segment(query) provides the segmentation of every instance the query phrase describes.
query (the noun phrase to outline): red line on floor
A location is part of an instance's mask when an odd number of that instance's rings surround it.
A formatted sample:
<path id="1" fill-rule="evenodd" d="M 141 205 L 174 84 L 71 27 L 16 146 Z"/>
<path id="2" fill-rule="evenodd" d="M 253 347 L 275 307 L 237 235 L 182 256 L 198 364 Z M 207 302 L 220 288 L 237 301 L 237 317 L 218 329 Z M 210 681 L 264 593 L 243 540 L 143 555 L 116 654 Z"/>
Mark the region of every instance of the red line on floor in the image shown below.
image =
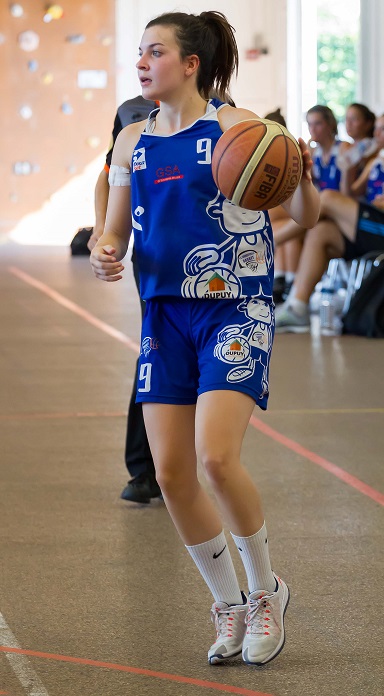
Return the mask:
<path id="1" fill-rule="evenodd" d="M 0 420 L 25 420 L 48 419 L 82 418 L 103 418 L 110 417 L 114 418 L 119 417 L 127 417 L 127 411 L 117 411 L 115 412 L 77 412 L 69 413 L 71 412 L 63 413 L 30 413 L 0 414 Z"/>
<path id="2" fill-rule="evenodd" d="M 181 683 L 233 694 L 237 694 L 241 696 L 273 696 L 266 693 L 220 683 L 186 677 L 179 675 L 171 674 L 112 663 L 82 658 L 22 649 L 4 646 L 0 646 L 0 651 L 8 653 L 15 653 L 43 659 L 47 659 L 77 664 L 82 665 L 86 665 L 135 674 L 173 682 Z"/>
<path id="3" fill-rule="evenodd" d="M 136 353 L 140 353 L 140 347 L 130 337 L 106 323 L 102 321 L 75 303 L 71 301 L 45 284 L 22 271 L 16 267 L 9 267 L 10 272 L 25 282 L 39 290 L 58 303 L 79 316 L 92 325 L 106 333 L 127 346 Z"/>
<path id="4" fill-rule="evenodd" d="M 256 417 L 252 416 L 250 422 L 255 428 L 284 446 L 304 457 L 313 463 L 321 467 L 361 493 L 369 497 L 379 504 L 384 505 L 384 495 L 374 489 L 349 473 L 285 436 L 264 423 Z M 15 267 L 9 267 L 9 271 L 25 282 L 35 287 L 63 306 L 77 314 L 82 318 L 101 330 L 120 341 L 136 352 L 140 351 L 139 346 L 132 341 L 129 337 L 104 322 L 101 321 L 88 312 L 55 291 L 48 286 Z"/>
<path id="5" fill-rule="evenodd" d="M 304 447 L 298 443 L 275 430 L 254 416 L 251 416 L 250 423 L 254 427 L 267 436 L 314 463 L 332 474 L 361 493 L 369 497 L 379 504 L 384 505 L 384 495 L 363 482 L 340 467 Z"/>

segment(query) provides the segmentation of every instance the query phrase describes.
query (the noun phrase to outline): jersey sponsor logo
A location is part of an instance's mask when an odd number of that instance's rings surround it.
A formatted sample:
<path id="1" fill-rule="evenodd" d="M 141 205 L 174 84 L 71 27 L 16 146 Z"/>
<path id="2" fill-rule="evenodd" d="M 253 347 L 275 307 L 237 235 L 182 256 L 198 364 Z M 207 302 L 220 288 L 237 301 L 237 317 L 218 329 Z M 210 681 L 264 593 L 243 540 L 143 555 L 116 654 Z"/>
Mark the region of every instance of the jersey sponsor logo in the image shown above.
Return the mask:
<path id="1" fill-rule="evenodd" d="M 238 256 L 238 262 L 240 268 L 246 268 L 252 272 L 256 272 L 258 268 L 259 264 L 265 264 L 265 255 L 262 251 L 260 254 L 257 250 L 247 250 L 242 252 Z"/>
<path id="2" fill-rule="evenodd" d="M 146 358 L 152 350 L 158 350 L 160 344 L 158 339 L 156 338 L 149 337 L 145 337 L 142 342 L 142 354 L 143 352 Z"/>
<path id="3" fill-rule="evenodd" d="M 145 147 L 139 148 L 133 152 L 133 159 L 132 161 L 133 171 L 136 171 L 146 169 Z"/>
<path id="4" fill-rule="evenodd" d="M 265 332 L 260 329 L 259 330 L 254 332 L 252 336 L 252 343 L 256 344 L 258 346 L 263 349 L 268 348 L 268 337 Z"/>
<path id="5" fill-rule="evenodd" d="M 175 164 L 173 165 L 167 165 L 163 167 L 159 167 L 156 171 L 156 177 L 154 181 L 155 184 L 165 183 L 164 182 L 176 180 L 184 178 L 184 175 L 180 171 L 178 166 Z"/>
<path id="6" fill-rule="evenodd" d="M 239 279 L 227 268 L 221 266 L 214 268 L 209 268 L 203 271 L 196 277 L 187 277 L 182 284 L 182 296 L 188 298 L 219 299 L 239 298 L 241 294 L 241 285 Z"/>
<path id="7" fill-rule="evenodd" d="M 217 345 L 214 352 L 219 359 L 227 363 L 241 363 L 245 361 L 250 357 L 251 349 L 249 344 L 244 336 L 239 335 L 233 338 L 230 338 Z"/>
<path id="8" fill-rule="evenodd" d="M 232 297 L 232 293 L 231 290 L 228 290 L 226 281 L 220 273 L 214 272 L 209 279 L 206 284 L 207 288 L 205 293 L 204 293 L 203 297 L 211 299 L 228 298 Z"/>

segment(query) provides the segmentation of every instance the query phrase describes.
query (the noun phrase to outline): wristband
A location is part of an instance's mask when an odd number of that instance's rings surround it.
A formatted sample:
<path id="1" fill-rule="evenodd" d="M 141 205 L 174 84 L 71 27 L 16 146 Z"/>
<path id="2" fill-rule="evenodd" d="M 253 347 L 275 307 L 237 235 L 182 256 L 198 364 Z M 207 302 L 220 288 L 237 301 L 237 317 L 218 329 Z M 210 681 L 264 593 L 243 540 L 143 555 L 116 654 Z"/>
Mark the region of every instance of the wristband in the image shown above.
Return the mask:
<path id="1" fill-rule="evenodd" d="M 131 186 L 131 175 L 129 169 L 124 167 L 111 164 L 110 168 L 108 180 L 110 186 Z"/>

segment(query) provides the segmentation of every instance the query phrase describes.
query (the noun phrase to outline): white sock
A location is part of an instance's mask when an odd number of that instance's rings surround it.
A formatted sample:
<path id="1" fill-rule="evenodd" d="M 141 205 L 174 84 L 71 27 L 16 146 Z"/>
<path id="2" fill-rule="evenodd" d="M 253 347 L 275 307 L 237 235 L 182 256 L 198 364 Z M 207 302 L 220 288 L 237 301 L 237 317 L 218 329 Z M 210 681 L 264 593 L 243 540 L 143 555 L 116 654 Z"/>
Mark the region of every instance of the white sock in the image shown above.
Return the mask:
<path id="1" fill-rule="evenodd" d="M 294 281 L 296 274 L 295 272 L 289 272 L 289 271 L 285 273 L 285 279 L 287 283 L 291 283 Z"/>
<path id="2" fill-rule="evenodd" d="M 276 588 L 276 581 L 272 572 L 270 562 L 268 544 L 266 527 L 264 523 L 262 528 L 254 535 L 247 537 L 240 537 L 235 535 L 231 532 L 233 538 L 239 551 L 247 576 L 249 592 L 253 592 L 257 590 L 265 590 L 269 592 L 274 592 Z"/>
<path id="3" fill-rule="evenodd" d="M 286 274 L 285 271 L 277 270 L 275 268 L 274 273 L 274 279 L 281 278 L 285 278 Z"/>
<path id="4" fill-rule="evenodd" d="M 289 306 L 291 307 L 295 314 L 302 317 L 303 316 L 307 313 L 308 309 L 308 304 L 303 301 L 298 299 L 293 295 L 290 294 L 287 299 L 286 302 L 288 302 Z"/>
<path id="5" fill-rule="evenodd" d="M 224 532 L 223 530 L 218 536 L 211 540 L 197 545 L 186 547 L 205 581 L 211 591 L 214 598 L 215 602 L 225 602 L 230 605 L 243 603 L 241 592 Z"/>

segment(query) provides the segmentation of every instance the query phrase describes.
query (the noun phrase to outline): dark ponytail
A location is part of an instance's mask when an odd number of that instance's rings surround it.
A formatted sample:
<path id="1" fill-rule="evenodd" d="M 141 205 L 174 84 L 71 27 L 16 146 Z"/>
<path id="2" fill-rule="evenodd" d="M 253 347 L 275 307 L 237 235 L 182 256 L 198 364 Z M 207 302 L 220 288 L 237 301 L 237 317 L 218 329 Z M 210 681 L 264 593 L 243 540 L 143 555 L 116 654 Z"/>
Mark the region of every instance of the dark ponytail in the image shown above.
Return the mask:
<path id="1" fill-rule="evenodd" d="M 199 58 L 200 64 L 197 76 L 197 87 L 201 95 L 208 99 L 212 89 L 216 91 L 220 98 L 225 99 L 225 95 L 229 90 L 230 81 L 233 73 L 238 74 L 238 51 L 233 28 L 228 22 L 224 14 L 216 11 L 207 11 L 197 15 L 175 12 L 165 13 L 150 21 L 146 28 L 158 25 L 172 26 L 175 30 L 175 37 L 180 47 L 181 58 L 185 59 L 189 55 L 196 54 Z"/>

